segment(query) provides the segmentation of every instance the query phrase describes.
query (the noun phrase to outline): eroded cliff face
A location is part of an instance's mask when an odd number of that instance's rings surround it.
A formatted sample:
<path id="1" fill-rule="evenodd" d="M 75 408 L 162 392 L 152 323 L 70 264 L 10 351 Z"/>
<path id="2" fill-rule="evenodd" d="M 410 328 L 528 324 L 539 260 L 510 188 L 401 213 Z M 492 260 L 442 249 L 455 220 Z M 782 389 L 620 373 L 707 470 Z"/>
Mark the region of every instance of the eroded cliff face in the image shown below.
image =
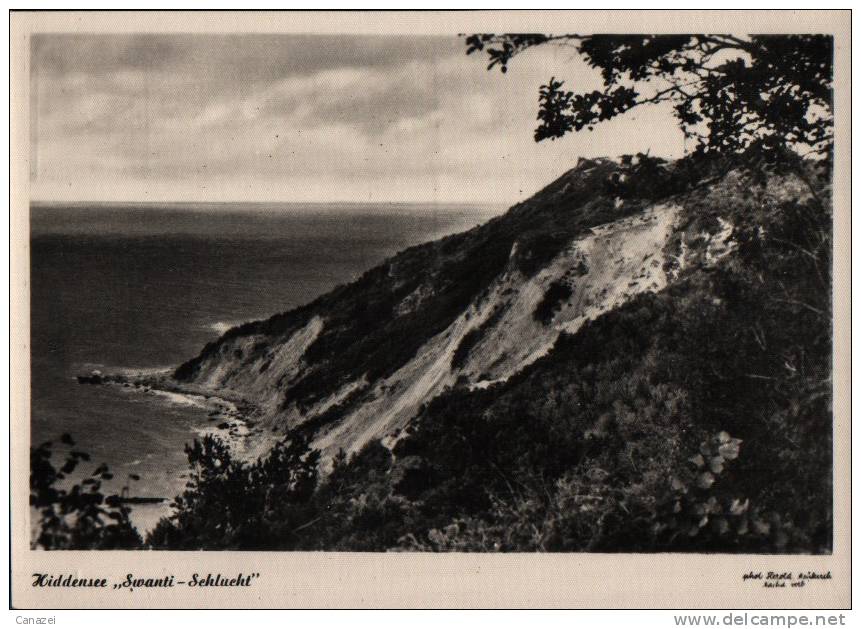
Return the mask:
<path id="1" fill-rule="evenodd" d="M 340 449 L 353 453 L 375 438 L 391 446 L 420 408 L 448 387 L 482 388 L 509 378 L 550 351 L 560 334 L 576 332 L 584 323 L 623 304 L 639 293 L 661 291 L 689 266 L 716 264 L 730 249 L 731 225 L 719 222 L 705 230 L 685 217 L 683 195 L 670 195 L 660 200 L 626 199 L 612 194 L 628 175 L 619 165 L 603 160 L 583 163 L 530 200 L 481 228 L 404 252 L 368 273 L 354 285 L 339 288 L 314 303 L 290 313 L 230 331 L 174 374 L 180 386 L 248 403 L 270 443 L 294 429 L 306 430 L 327 461 Z"/>

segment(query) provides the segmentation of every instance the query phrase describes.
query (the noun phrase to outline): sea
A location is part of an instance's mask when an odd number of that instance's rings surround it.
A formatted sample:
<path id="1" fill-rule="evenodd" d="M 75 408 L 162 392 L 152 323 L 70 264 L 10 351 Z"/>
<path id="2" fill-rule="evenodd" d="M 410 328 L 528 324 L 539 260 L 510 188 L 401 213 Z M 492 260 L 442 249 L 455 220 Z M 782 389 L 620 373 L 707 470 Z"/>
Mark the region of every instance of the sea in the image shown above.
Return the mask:
<path id="1" fill-rule="evenodd" d="M 295 308 L 343 283 L 347 283 L 401 249 L 473 227 L 500 213 L 502 208 L 471 205 L 341 203 L 337 204 L 258 203 L 154 204 L 33 204 L 30 209 L 31 243 L 31 443 L 57 442 L 62 433 L 70 433 L 78 449 L 91 454 L 91 468 L 106 462 L 114 476 L 105 489 L 134 496 L 166 499 L 163 503 L 134 506 L 131 518 L 142 534 L 170 511 L 170 500 L 183 490 L 188 473 L 183 447 L 209 429 L 207 411 L 189 397 L 148 394 L 116 386 L 79 385 L 76 376 L 98 370 L 105 372 L 168 369 L 186 361 L 232 326 Z"/>

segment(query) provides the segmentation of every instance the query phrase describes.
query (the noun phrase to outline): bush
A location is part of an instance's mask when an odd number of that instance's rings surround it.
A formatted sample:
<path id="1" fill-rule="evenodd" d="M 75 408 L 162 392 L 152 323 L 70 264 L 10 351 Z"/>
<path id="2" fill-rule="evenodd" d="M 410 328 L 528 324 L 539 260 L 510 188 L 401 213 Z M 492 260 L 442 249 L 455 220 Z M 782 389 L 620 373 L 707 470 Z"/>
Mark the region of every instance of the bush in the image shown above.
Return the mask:
<path id="1" fill-rule="evenodd" d="M 170 549 L 288 549 L 294 547 L 300 538 L 296 532 L 313 520 L 314 514 L 310 501 L 317 484 L 319 452 L 310 450 L 307 440 L 297 436 L 275 446 L 266 457 L 252 464 L 234 459 L 227 445 L 216 436 L 208 435 L 185 448 L 191 470 L 186 491 L 174 499 L 172 515 L 160 521 L 147 540 L 153 548 Z"/>
<path id="2" fill-rule="evenodd" d="M 66 488 L 59 486 L 71 479 L 72 474 L 80 464 L 91 461 L 87 453 L 72 449 L 75 444 L 70 434 L 63 434 L 59 442 L 66 447 L 66 460 L 59 470 L 54 467 L 51 461 L 54 446 L 53 442 L 45 442 L 30 450 L 30 506 L 38 512 L 38 528 L 31 543 L 31 547 L 52 550 L 84 550 L 133 549 L 142 547 L 141 537 L 130 522 L 130 508 L 123 503 L 121 497 L 114 494 L 105 495 L 101 490 L 102 482 L 113 477 L 106 465 L 100 465 L 88 476 Z"/>

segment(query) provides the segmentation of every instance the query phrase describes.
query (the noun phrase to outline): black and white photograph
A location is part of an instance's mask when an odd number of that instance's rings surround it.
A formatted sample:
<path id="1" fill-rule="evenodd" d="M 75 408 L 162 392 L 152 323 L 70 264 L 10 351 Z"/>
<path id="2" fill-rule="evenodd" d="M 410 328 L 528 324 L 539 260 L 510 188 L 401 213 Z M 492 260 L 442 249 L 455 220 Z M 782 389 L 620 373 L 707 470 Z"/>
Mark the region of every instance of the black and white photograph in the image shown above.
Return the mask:
<path id="1" fill-rule="evenodd" d="M 231 14 L 216 15 L 227 28 L 173 31 L 86 28 L 91 14 L 79 12 L 75 28 L 29 32 L 21 100 L 26 103 L 25 202 L 28 414 L 13 443 L 29 449 L 29 500 L 12 517 L 26 524 L 26 547 L 47 561 L 58 551 L 123 551 L 129 561 L 155 551 L 263 551 L 276 559 L 300 553 L 514 554 L 647 555 L 653 563 L 692 555 L 808 556 L 812 571 L 835 553 L 837 477 L 849 462 L 835 456 L 835 299 L 847 304 L 848 292 L 835 296 L 835 141 L 835 83 L 835 58 L 848 59 L 832 32 L 793 28 L 793 14 L 776 29 L 751 31 L 743 21 L 720 22 L 721 30 L 658 31 L 578 31 L 577 12 L 546 20 L 546 30 L 505 31 L 452 21 L 451 32 L 230 29 Z"/>

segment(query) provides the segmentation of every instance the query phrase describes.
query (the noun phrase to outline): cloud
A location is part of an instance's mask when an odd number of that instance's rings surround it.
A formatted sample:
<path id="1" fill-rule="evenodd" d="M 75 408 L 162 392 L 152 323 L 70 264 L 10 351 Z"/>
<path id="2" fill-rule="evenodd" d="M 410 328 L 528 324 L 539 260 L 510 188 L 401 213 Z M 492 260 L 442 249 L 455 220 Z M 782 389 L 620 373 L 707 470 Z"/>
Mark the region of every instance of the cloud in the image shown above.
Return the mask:
<path id="1" fill-rule="evenodd" d="M 597 88 L 599 76 L 569 53 L 550 48 L 520 56 L 507 75 L 486 71 L 481 61 L 467 56 L 457 38 L 301 36 L 40 36 L 34 40 L 32 91 L 37 114 L 34 193 L 45 198 L 148 198 L 253 199 L 342 200 L 391 197 L 401 200 L 483 200 L 512 202 L 529 194 L 571 166 L 580 155 L 615 154 L 644 149 L 669 136 L 669 153 L 679 152 L 680 140 L 667 131 L 672 124 L 667 111 L 643 112 L 647 122 L 614 121 L 589 134 L 537 145 L 532 141 L 538 87 L 551 76 L 566 76 L 579 89 Z"/>

